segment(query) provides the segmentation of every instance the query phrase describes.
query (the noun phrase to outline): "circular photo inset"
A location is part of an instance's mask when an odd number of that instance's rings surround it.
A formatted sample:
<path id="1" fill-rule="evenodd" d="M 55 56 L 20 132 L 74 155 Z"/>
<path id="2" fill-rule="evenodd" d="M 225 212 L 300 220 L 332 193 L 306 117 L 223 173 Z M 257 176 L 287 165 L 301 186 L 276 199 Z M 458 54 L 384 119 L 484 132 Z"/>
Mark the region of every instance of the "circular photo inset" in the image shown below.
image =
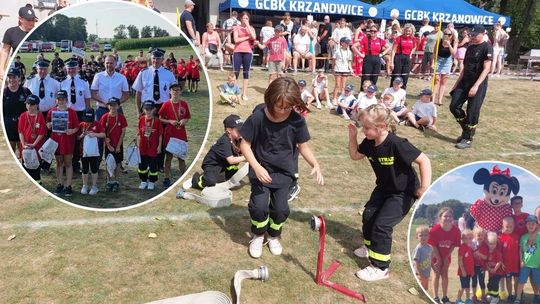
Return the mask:
<path id="1" fill-rule="evenodd" d="M 540 283 L 540 243 L 539 226 L 540 206 L 538 202 L 540 197 L 540 179 L 526 169 L 511 164 L 500 162 L 475 162 L 453 169 L 438 179 L 424 195 L 415 210 L 409 229 L 409 255 L 412 269 L 424 291 L 435 303 L 497 303 L 502 300 L 511 303 L 531 303 L 538 300 L 537 289 Z"/>
<path id="2" fill-rule="evenodd" d="M 44 189 L 59 199 L 72 205 L 99 210 L 117 210 L 136 206 L 148 201 L 170 188 L 194 161 L 206 137 L 210 114 L 208 80 L 196 53 L 176 26 L 151 9 L 130 3 L 110 2 L 90 2 L 68 7 L 41 22 L 20 45 L 8 70 L 3 91 L 3 117 L 5 134 L 14 155 L 28 176 Z"/>

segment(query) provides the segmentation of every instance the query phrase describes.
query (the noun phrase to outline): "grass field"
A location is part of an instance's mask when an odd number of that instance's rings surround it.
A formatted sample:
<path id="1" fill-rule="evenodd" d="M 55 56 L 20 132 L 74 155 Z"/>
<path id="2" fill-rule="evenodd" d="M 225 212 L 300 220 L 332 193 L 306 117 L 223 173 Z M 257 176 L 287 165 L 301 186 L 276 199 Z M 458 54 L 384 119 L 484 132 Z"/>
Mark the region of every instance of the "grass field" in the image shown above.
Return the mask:
<path id="1" fill-rule="evenodd" d="M 106 193 L 106 171 L 103 163 L 99 172 L 99 181 L 98 185 L 100 192 L 95 196 L 90 198 L 79 193 L 83 183 L 80 175 L 75 174 L 73 182 L 73 194 L 71 198 L 61 197 L 75 204 L 96 208 L 120 208 L 140 203 L 152 198 L 164 190 L 161 183 L 163 177 L 161 173 L 155 191 L 138 190 L 139 180 L 136 168 L 128 168 L 129 172 L 125 174 L 120 174 L 119 181 L 121 185 L 121 191 L 116 193 Z M 208 101 L 209 93 L 206 77 L 201 77 L 198 93 L 191 93 L 185 92 L 183 95 L 190 107 L 192 118 L 186 126 L 189 142 L 189 151 L 186 161 L 188 167 L 193 161 L 199 151 L 204 139 L 209 121 L 210 105 Z M 123 106 L 124 113 L 128 121 L 128 126 L 124 142 L 124 152 L 130 142 L 136 138 L 138 120 L 134 93 Z M 53 165 L 51 174 L 42 174 L 43 186 L 53 193 L 57 184 Z M 176 58 L 187 58 L 194 53 L 190 46 L 171 48 L 166 51 L 174 51 Z M 35 58 L 35 53 L 20 53 L 22 62 L 30 68 Z M 176 159 L 172 166 L 172 182 L 176 181 L 180 176 Z M 126 58 L 128 54 L 137 55 L 138 50 L 119 51 L 122 61 Z M 69 57 L 71 53 L 61 53 L 60 57 L 65 60 Z M 88 58 L 92 54 L 100 54 L 97 52 L 89 53 L 85 54 Z M 46 54 L 48 60 L 52 59 L 52 54 Z M 96 104 L 92 103 L 94 108 Z"/>
<path id="2" fill-rule="evenodd" d="M 407 234 L 410 214 L 395 228 L 390 279 L 381 282 L 363 283 L 353 275 L 364 262 L 354 257 L 352 252 L 362 241 L 359 215 L 375 184 L 374 175 L 368 161 L 351 162 L 347 149 L 347 123 L 336 115 L 316 109 L 306 117 L 312 138 L 310 145 L 321 165 L 325 180 L 325 186 L 318 186 L 309 175 L 310 170 L 304 160 L 300 161 L 301 196 L 291 204 L 292 213 L 284 228 L 282 243 L 285 249 L 281 257 L 273 257 L 266 248 L 261 259 L 255 260 L 248 256 L 249 222 L 247 207 L 249 186 L 233 191 L 233 205 L 227 208 L 211 209 L 195 202 L 175 199 L 173 191 L 140 208 L 114 213 L 91 212 L 69 207 L 45 196 L 29 182 L 6 156 L 6 148 L 1 151 L 4 179 L 0 180 L 4 208 L 0 209 L 0 263 L 1 303 L 138 303 L 207 290 L 218 290 L 228 293 L 234 272 L 239 269 L 252 269 L 262 265 L 269 266 L 270 278 L 268 282 L 247 281 L 242 288 L 242 303 L 358 303 L 352 299 L 314 283 L 319 236 L 310 230 L 308 222 L 311 214 L 323 214 L 327 219 L 328 234 L 325 265 L 338 258 L 343 264 L 332 277 L 333 281 L 366 294 L 370 303 L 429 303 L 425 295 L 415 296 L 407 291 L 412 287 L 420 291 L 409 265 L 407 250 Z M 539 175 L 540 169 L 537 97 L 540 91 L 536 82 L 493 80 L 490 84 L 473 149 L 457 151 L 451 142 L 458 134 L 458 128 L 445 105 L 439 109 L 439 135 L 431 132 L 422 133 L 409 127 L 400 127 L 399 135 L 407 138 L 430 157 L 435 179 L 456 166 L 475 160 L 501 160 L 522 166 Z M 229 114 L 236 113 L 246 119 L 255 104 L 263 102 L 262 95 L 267 85 L 265 72 L 254 70 L 250 84 L 248 105 L 233 107 L 215 105 L 213 111 L 211 129 L 205 151 L 223 132 L 222 119 Z M 429 84 L 421 80 L 411 79 L 409 85 L 410 102 L 418 91 Z M 226 80 L 226 74 L 211 70 L 209 74 L 212 88 Z M 299 74 L 295 79 L 309 79 L 308 74 Z M 152 231 L 158 235 L 154 240 L 147 237 Z M 379 87 L 390 81 L 381 77 Z M 353 79 L 354 86 L 359 88 L 359 79 Z M 213 89 L 215 103 L 217 94 Z M 201 167 L 198 159 L 196 169 Z"/>

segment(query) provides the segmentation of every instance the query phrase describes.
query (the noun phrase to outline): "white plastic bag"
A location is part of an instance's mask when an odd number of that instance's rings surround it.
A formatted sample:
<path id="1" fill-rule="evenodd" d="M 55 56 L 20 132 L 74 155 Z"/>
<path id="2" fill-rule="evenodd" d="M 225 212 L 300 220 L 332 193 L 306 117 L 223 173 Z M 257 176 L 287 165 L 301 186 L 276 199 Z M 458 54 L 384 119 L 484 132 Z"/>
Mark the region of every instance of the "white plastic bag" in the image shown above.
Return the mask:
<path id="1" fill-rule="evenodd" d="M 40 163 L 38 157 L 36 150 L 33 148 L 29 148 L 31 149 L 23 149 L 22 154 L 23 160 L 23 164 L 27 169 L 31 169 L 31 170 L 39 168 Z"/>
<path id="2" fill-rule="evenodd" d="M 106 165 L 107 171 L 111 178 L 113 175 L 117 165 L 116 166 L 116 161 L 112 153 L 111 153 L 107 155 L 106 160 Z"/>
<path id="3" fill-rule="evenodd" d="M 95 157 L 100 155 L 99 153 L 98 138 L 96 137 L 85 136 L 83 140 L 83 157 Z"/>
<path id="4" fill-rule="evenodd" d="M 54 155 L 58 147 L 58 143 L 51 138 L 48 138 L 42 146 L 39 151 L 39 154 L 43 160 L 50 164 L 54 158 Z"/>
<path id="5" fill-rule="evenodd" d="M 185 141 L 181 140 L 177 138 L 170 138 L 166 148 L 166 151 L 183 160 L 186 158 L 188 149 L 188 143 Z"/>
<path id="6" fill-rule="evenodd" d="M 138 147 L 134 144 L 130 144 L 127 148 L 126 152 L 127 166 L 132 167 L 138 167 L 141 161 L 140 152 Z"/>

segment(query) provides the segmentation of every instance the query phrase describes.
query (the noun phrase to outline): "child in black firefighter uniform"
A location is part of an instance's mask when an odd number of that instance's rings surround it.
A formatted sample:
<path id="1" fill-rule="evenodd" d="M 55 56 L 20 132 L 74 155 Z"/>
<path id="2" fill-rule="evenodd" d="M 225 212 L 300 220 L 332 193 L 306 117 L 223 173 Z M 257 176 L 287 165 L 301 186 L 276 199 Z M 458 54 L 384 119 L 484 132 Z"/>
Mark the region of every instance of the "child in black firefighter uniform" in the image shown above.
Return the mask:
<path id="1" fill-rule="evenodd" d="M 196 172 L 192 178 L 191 183 L 194 188 L 201 189 L 208 187 L 215 186 L 222 173 L 225 172 L 225 180 L 230 179 L 239 169 L 238 164 L 246 160 L 240 153 L 240 141 L 241 143 L 240 129 L 243 123 L 238 115 L 231 114 L 223 121 L 225 132 L 210 149 L 204 159 L 202 164 L 203 174 Z"/>
<path id="2" fill-rule="evenodd" d="M 431 183 L 431 166 L 428 157 L 406 140 L 395 135 L 396 123 L 392 118 L 390 110 L 383 105 L 378 104 L 370 106 L 360 113 L 359 119 L 361 123 L 365 137 L 359 146 L 357 142 L 357 127 L 353 124 L 349 124 L 349 153 L 352 160 L 359 160 L 367 157 L 376 176 L 376 186 L 369 200 L 365 206 L 362 217 L 362 229 L 364 240 L 364 245 L 354 251 L 356 256 L 369 258 L 371 265 L 356 272 L 356 276 L 367 281 L 374 281 L 388 278 L 393 229 L 405 216 L 416 199 L 422 195 Z M 412 163 L 418 164 L 420 173 L 420 183 L 413 167 Z"/>
<path id="3" fill-rule="evenodd" d="M 266 106 L 254 111 L 244 124 L 241 130 L 242 140 L 240 146 L 241 152 L 250 165 L 249 177 L 251 184 L 251 194 L 248 206 L 251 219 L 251 229 L 254 235 L 249 246 L 249 254 L 254 258 L 258 258 L 262 255 L 265 233 L 269 233 L 267 241 L 270 251 L 273 255 L 279 255 L 283 252 L 279 239 L 283 225 L 290 213 L 288 203 L 289 190 L 297 170 L 295 154 L 299 152 L 312 168 L 311 174 L 315 176 L 317 183 L 321 185 L 325 183 L 318 163 L 307 143 L 310 137 L 305 119 L 293 109 L 303 112 L 308 110 L 301 98 L 299 86 L 292 78 L 284 77 L 273 81 L 265 91 L 264 100 Z"/>

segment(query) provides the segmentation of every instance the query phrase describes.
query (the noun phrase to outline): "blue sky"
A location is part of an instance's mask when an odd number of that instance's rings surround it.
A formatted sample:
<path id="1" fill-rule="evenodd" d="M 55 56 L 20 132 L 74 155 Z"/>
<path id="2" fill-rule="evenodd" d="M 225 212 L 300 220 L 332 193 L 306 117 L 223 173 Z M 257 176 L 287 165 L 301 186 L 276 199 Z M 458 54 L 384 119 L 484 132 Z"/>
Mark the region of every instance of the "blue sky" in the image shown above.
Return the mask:
<path id="1" fill-rule="evenodd" d="M 520 190 L 518 195 L 523 196 L 524 200 L 523 212 L 532 213 L 536 207 L 540 205 L 540 180 L 532 173 L 520 167 L 506 163 L 498 162 L 480 162 L 478 163 L 473 163 L 457 168 L 436 180 L 430 189 L 422 198 L 421 203 L 426 204 L 435 204 L 448 199 L 456 199 L 463 202 L 472 203 L 478 199 L 483 197 L 483 187 L 474 183 L 472 179 L 476 171 L 481 168 L 487 168 L 490 172 L 495 163 L 502 170 L 510 167 L 510 174 L 518 179 L 520 183 Z"/>
<path id="2" fill-rule="evenodd" d="M 170 35 L 179 35 L 179 29 L 167 21 L 162 17 L 148 9 L 139 5 L 135 5 L 128 2 L 117 2 L 109 1 L 107 2 L 89 2 L 82 5 L 71 6 L 61 11 L 63 14 L 70 17 L 84 17 L 87 21 L 87 30 L 89 34 L 96 34 L 96 19 L 98 23 L 98 34 L 100 38 L 112 38 L 114 28 L 121 24 L 128 25 L 133 24 L 140 30 L 144 25 L 157 26 L 168 31 Z"/>

